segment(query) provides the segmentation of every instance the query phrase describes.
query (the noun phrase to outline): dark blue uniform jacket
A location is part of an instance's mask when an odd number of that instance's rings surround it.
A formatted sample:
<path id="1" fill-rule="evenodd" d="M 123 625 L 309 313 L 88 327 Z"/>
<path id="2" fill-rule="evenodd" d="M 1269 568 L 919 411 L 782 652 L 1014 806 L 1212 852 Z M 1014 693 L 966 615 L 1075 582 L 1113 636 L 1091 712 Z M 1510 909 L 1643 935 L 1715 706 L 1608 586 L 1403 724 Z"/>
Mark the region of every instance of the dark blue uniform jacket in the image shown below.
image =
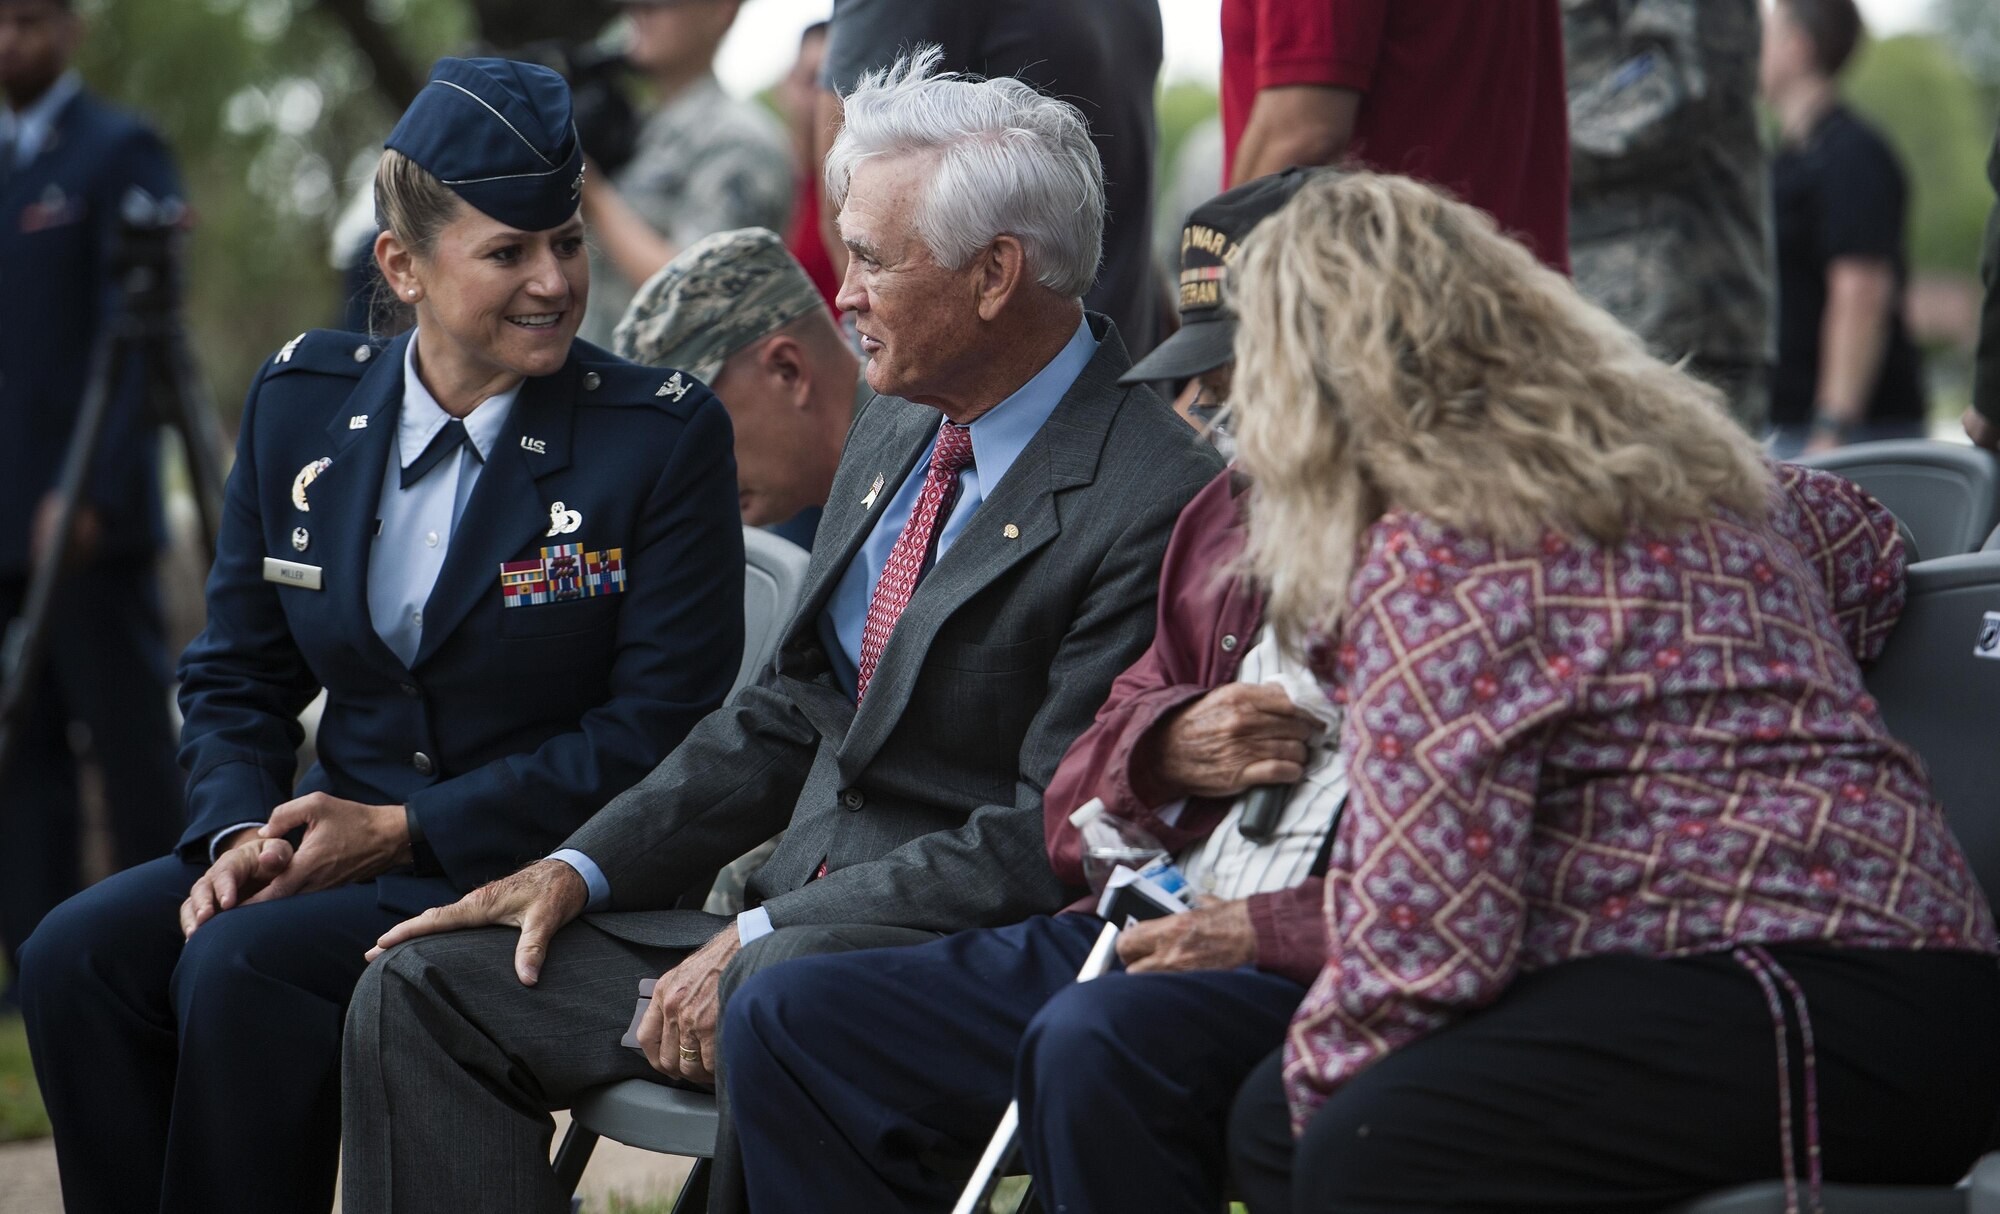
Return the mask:
<path id="1" fill-rule="evenodd" d="M 123 201 L 134 186 L 160 199 L 178 195 L 179 186 L 166 148 L 145 125 L 83 93 L 59 113 L 48 145 L 0 185 L 0 578 L 27 573 L 29 524 L 38 501 L 55 485 L 90 368 L 93 347 L 118 297 L 109 262 Z M 124 378 L 107 417 L 105 439 L 84 495 L 104 524 L 99 553 L 106 557 L 151 552 L 160 538 L 157 431 L 142 417 L 142 377 L 134 373 Z"/>
<path id="2" fill-rule="evenodd" d="M 405 336 L 379 346 L 356 334 L 315 330 L 265 363 L 247 398 L 208 601 L 208 625 L 182 658 L 183 765 L 190 771 L 184 857 L 202 860 L 215 830 L 263 817 L 291 796 L 319 790 L 357 802 L 413 806 L 441 875 L 391 874 L 378 879 L 382 906 L 411 912 L 442 902 L 553 850 L 579 823 L 653 767 L 729 692 L 742 646 L 743 553 L 729 422 L 719 402 L 695 380 L 633 365 L 579 341 L 560 372 L 526 382 L 468 502 L 425 610 L 421 648 L 407 668 L 375 634 L 366 601 L 367 563 L 402 393 Z M 622 549 L 625 590 L 503 607 L 501 563 L 542 560 L 544 548 L 574 544 L 597 558 Z M 299 713 L 322 686 L 329 694 L 317 735 L 318 761 L 293 789 Z M 266 580 L 265 557 L 318 568 L 319 590 Z M 574 533 L 548 536 L 554 502 L 582 516 Z M 331 460 L 304 489 L 305 510 L 293 498 L 303 468 Z"/>

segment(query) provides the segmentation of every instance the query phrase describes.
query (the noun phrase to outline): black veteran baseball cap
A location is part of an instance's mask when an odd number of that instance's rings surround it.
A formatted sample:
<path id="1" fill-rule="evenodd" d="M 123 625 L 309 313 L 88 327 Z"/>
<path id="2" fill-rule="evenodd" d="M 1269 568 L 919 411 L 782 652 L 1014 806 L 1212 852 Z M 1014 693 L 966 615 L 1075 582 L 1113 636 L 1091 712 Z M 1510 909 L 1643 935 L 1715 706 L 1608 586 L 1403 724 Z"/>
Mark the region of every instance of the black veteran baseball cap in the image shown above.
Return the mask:
<path id="1" fill-rule="evenodd" d="M 426 84 L 386 140 L 386 146 L 404 154 L 477 210 L 501 222 L 526 231 L 546 230 L 566 222 L 577 211 L 583 180 L 583 152 L 574 127 L 570 88 L 559 74 L 541 65 L 496 58 L 441 58 Z"/>
<path id="2" fill-rule="evenodd" d="M 1119 379 L 1122 384 L 1183 379 L 1215 369 L 1232 360 L 1235 314 L 1223 301 L 1223 275 L 1236 256 L 1243 240 L 1257 224 L 1283 206 L 1320 169 L 1295 167 L 1218 194 L 1192 211 L 1184 228 L 1180 248 L 1179 305 L 1181 328 Z"/>

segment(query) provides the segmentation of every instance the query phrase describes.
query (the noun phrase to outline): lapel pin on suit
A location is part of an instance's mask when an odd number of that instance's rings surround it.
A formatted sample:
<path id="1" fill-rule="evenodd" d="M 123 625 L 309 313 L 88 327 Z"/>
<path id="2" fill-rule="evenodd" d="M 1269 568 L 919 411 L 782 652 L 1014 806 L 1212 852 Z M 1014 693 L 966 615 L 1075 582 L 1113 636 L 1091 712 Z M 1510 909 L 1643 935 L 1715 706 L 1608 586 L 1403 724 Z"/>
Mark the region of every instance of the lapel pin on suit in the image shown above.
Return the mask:
<path id="1" fill-rule="evenodd" d="M 1011 522 L 1004 525 L 1002 531 L 1004 538 L 1011 540 L 1018 538 L 1020 533 L 1018 526 Z"/>
<path id="2" fill-rule="evenodd" d="M 310 512 L 310 507 L 306 492 L 308 487 L 331 465 L 332 460 L 326 456 L 305 465 L 296 476 L 292 486 L 291 496 L 294 507 L 303 512 Z"/>
<path id="3" fill-rule="evenodd" d="M 885 478 L 883 474 L 877 473 L 869 490 L 861 502 L 864 511 L 871 509 L 885 485 Z"/>
<path id="4" fill-rule="evenodd" d="M 307 529 L 300 527 L 294 529 L 291 538 L 292 545 L 296 551 L 305 551 L 309 544 L 310 538 Z"/>
<path id="5" fill-rule="evenodd" d="M 366 414 L 350 416 L 347 427 L 350 431 L 366 429 L 370 420 Z"/>

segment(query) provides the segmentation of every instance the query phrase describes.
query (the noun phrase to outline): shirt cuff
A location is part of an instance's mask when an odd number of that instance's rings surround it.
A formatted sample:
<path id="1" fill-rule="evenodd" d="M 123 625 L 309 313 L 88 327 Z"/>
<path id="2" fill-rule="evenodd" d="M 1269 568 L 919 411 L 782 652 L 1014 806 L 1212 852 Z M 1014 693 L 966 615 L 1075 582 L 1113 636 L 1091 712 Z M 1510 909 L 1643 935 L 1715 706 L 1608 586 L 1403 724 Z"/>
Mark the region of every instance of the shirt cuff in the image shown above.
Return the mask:
<path id="1" fill-rule="evenodd" d="M 218 830 L 210 836 L 208 847 L 209 862 L 213 865 L 219 857 L 219 850 L 221 841 L 236 831 L 246 828 L 256 828 L 264 825 L 264 821 L 246 821 L 233 824 Z"/>
<path id="2" fill-rule="evenodd" d="M 762 907 L 757 907 L 739 913 L 736 920 L 739 937 L 739 945 L 747 945 L 775 930 L 767 910 Z"/>
<path id="3" fill-rule="evenodd" d="M 563 862 L 573 868 L 585 881 L 589 894 L 585 912 L 594 913 L 606 910 L 609 905 L 609 892 L 608 881 L 599 867 L 586 855 L 574 849 L 564 848 L 553 853 L 547 858 Z"/>

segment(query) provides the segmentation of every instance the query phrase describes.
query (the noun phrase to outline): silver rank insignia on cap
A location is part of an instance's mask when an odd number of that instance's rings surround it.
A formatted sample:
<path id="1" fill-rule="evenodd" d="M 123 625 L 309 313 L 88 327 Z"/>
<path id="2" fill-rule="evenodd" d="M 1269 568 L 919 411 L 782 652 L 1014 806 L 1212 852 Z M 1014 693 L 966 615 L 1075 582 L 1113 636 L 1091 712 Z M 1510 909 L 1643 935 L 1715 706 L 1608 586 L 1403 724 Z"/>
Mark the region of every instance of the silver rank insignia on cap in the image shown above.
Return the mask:
<path id="1" fill-rule="evenodd" d="M 878 473 L 875 477 L 868 492 L 861 501 L 864 510 L 871 509 L 884 487 L 885 479 L 883 474 Z"/>
<path id="2" fill-rule="evenodd" d="M 294 506 L 301 511 L 310 512 L 310 507 L 306 493 L 307 489 L 331 464 L 331 458 L 323 457 L 304 466 L 296 476 L 292 486 L 291 497 Z"/>
<path id="3" fill-rule="evenodd" d="M 347 428 L 351 431 L 366 429 L 369 423 L 368 415 L 354 415 L 349 418 Z"/>
<path id="4" fill-rule="evenodd" d="M 550 527 L 545 535 L 549 537 L 573 533 L 579 529 L 581 522 L 580 512 L 568 509 L 562 500 L 553 503 L 550 509 Z"/>
<path id="5" fill-rule="evenodd" d="M 309 532 L 304 527 L 298 527 L 292 532 L 291 541 L 295 550 L 302 552 L 307 548 L 310 542 Z"/>
<path id="6" fill-rule="evenodd" d="M 685 381 L 680 372 L 676 371 L 655 393 L 656 397 L 666 397 L 670 396 L 677 402 L 683 397 L 692 385 Z"/>

